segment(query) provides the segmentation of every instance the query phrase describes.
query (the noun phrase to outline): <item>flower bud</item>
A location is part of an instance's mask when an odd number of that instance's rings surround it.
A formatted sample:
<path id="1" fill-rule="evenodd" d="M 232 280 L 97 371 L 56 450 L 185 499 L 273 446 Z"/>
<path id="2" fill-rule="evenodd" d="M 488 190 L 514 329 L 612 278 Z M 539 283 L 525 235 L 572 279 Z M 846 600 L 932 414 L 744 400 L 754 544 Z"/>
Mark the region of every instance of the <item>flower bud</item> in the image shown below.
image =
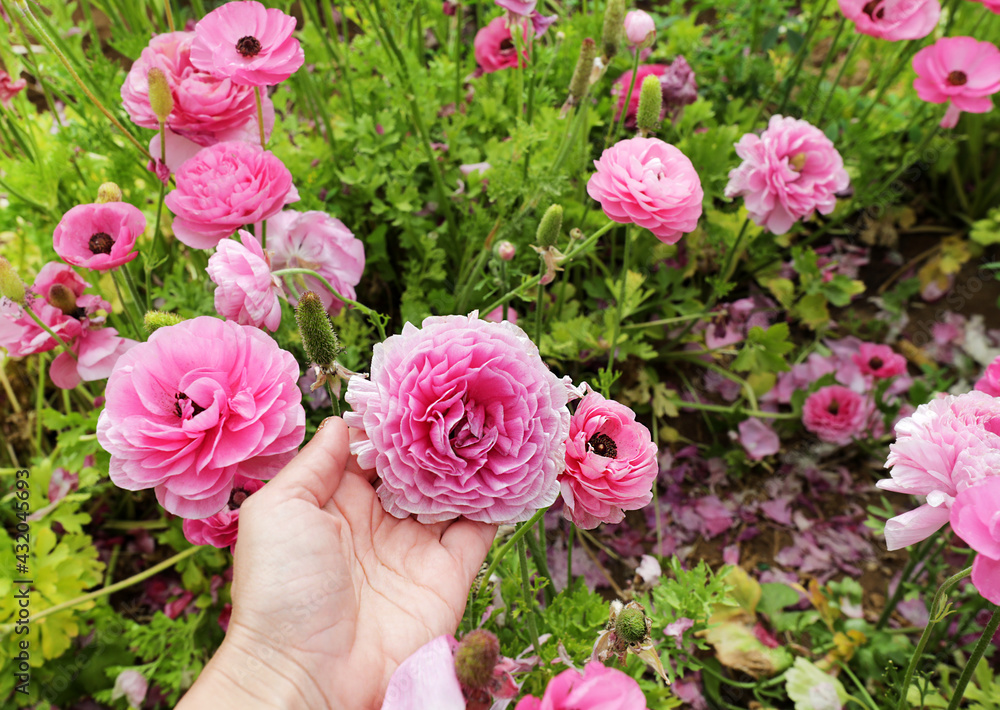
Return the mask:
<path id="1" fill-rule="evenodd" d="M 614 631 L 618 637 L 630 644 L 641 643 L 645 638 L 647 633 L 646 618 L 644 612 L 640 609 L 632 607 L 625 607 L 617 616 L 615 623 Z"/>
<path id="2" fill-rule="evenodd" d="M 596 44 L 592 38 L 585 38 L 582 43 L 579 56 L 569 87 L 570 97 L 574 104 L 580 101 L 589 87 L 591 74 L 596 53 Z"/>
<path id="3" fill-rule="evenodd" d="M 505 240 L 498 243 L 497 248 L 497 254 L 499 258 L 505 261 L 510 261 L 514 259 L 516 254 L 516 247 L 510 242 Z"/>
<path id="4" fill-rule="evenodd" d="M 455 652 L 455 665 L 456 675 L 462 686 L 471 689 L 487 688 L 493 677 L 493 672 L 500 658 L 500 650 L 498 638 L 492 633 L 484 629 L 480 629 L 470 633 L 463 638 Z"/>
<path id="5" fill-rule="evenodd" d="M 296 319 L 308 361 L 323 370 L 334 371 L 336 358 L 340 351 L 339 343 L 322 301 L 318 295 L 311 291 L 306 291 L 299 299 L 296 311 Z"/>
<path id="6" fill-rule="evenodd" d="M 605 62 L 616 55 L 620 46 L 624 32 L 625 0 L 608 0 L 604 18 L 602 41 L 602 45 Z"/>
<path id="7" fill-rule="evenodd" d="M 636 122 L 639 135 L 645 137 L 656 132 L 660 126 L 660 118 L 662 107 L 662 87 L 658 76 L 650 75 L 645 78 L 641 86 Z"/>
<path id="8" fill-rule="evenodd" d="M 160 311 L 150 311 L 145 314 L 143 321 L 143 326 L 147 334 L 151 334 L 160 328 L 176 325 L 185 320 L 176 314 Z"/>
<path id="9" fill-rule="evenodd" d="M 174 106 L 172 94 L 164 72 L 158 68 L 153 67 L 147 72 L 148 91 L 150 106 L 161 124 L 165 123 Z"/>
<path id="10" fill-rule="evenodd" d="M 649 14 L 642 10 L 632 10 L 627 13 L 624 22 L 624 28 L 626 36 L 630 43 L 638 49 L 647 47 L 651 45 L 655 39 L 656 30 L 654 20 Z"/>
<path id="11" fill-rule="evenodd" d="M 539 224 L 536 234 L 536 240 L 538 245 L 543 249 L 556 246 L 561 230 L 563 218 L 563 206 L 556 204 L 550 206 L 546 211 Z"/>
<path id="12" fill-rule="evenodd" d="M 65 315 L 71 315 L 77 310 L 76 299 L 76 295 L 69 288 L 62 284 L 56 283 L 50 287 L 47 297 L 47 302 L 51 305 L 57 308 Z"/>
<path id="13" fill-rule="evenodd" d="M 8 260 L 0 255 L 0 295 L 7 298 L 21 306 L 25 305 L 25 288 L 23 283 L 13 266 Z"/>
<path id="14" fill-rule="evenodd" d="M 110 182 L 106 182 L 101 185 L 98 190 L 98 194 L 96 202 L 100 204 L 115 202 L 121 202 L 123 198 L 122 191 L 116 183 Z"/>

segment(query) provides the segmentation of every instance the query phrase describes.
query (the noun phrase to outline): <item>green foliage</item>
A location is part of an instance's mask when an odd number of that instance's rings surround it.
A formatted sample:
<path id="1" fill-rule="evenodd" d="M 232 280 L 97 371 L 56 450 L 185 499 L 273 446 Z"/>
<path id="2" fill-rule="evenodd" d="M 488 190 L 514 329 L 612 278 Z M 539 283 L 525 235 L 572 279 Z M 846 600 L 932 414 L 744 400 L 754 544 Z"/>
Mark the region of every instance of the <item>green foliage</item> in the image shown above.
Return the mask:
<path id="1" fill-rule="evenodd" d="M 789 326 L 785 323 L 778 323 L 769 327 L 766 331 L 758 326 L 751 328 L 744 346 L 733 363 L 733 367 L 740 371 L 756 373 L 770 373 L 786 371 L 790 368 L 784 356 L 793 350 L 795 346 L 789 339 Z"/>

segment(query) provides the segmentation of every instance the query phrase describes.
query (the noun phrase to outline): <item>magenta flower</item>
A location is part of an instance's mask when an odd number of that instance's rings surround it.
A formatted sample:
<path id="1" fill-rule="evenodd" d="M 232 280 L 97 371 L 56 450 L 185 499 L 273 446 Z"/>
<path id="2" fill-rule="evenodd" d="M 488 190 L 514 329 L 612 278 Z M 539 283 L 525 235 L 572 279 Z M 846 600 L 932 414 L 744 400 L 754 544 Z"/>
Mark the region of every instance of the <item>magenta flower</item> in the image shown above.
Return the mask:
<path id="1" fill-rule="evenodd" d="M 755 223 L 775 234 L 785 234 L 798 219 L 810 217 L 816 210 L 825 215 L 831 213 L 836 205 L 836 194 L 848 188 L 849 178 L 840 155 L 830 140 L 817 128 L 802 120 L 776 115 L 771 117 L 768 128 L 759 137 L 753 134 L 745 134 L 736 145 L 736 152 L 744 163 L 730 171 L 725 197 L 743 196 L 747 210 Z"/>
<path id="2" fill-rule="evenodd" d="M 879 379 L 883 379 L 898 376 L 906 373 L 907 367 L 906 359 L 901 355 L 896 353 L 887 345 L 868 343 L 862 343 L 859 348 L 859 352 L 852 355 L 852 360 L 858 367 L 863 375 L 867 375 Z"/>
<path id="3" fill-rule="evenodd" d="M 930 34 L 937 24 L 941 11 L 940 3 L 936 0 L 839 0 L 839 6 L 845 17 L 853 22 L 858 32 L 889 41 L 920 39 Z"/>
<path id="4" fill-rule="evenodd" d="M 293 36 L 297 20 L 277 9 L 270 9 L 253 0 L 225 3 L 202 18 L 195 27 L 195 36 L 190 52 L 191 63 L 197 68 L 240 85 L 263 87 L 279 84 L 297 71 L 304 61 L 304 53 L 298 41 Z"/>
<path id="5" fill-rule="evenodd" d="M 109 378 L 119 357 L 139 343 L 131 339 L 121 337 L 115 328 L 106 327 L 94 329 L 83 329 L 79 337 L 72 343 L 71 348 L 76 357 L 65 351 L 60 353 L 52 362 L 49 373 L 51 379 L 57 387 L 68 390 L 73 389 L 84 381 L 96 381 Z"/>
<path id="6" fill-rule="evenodd" d="M 624 20 L 625 33 L 628 40 L 635 47 L 651 45 L 655 37 L 656 29 L 654 20 L 649 14 L 642 10 L 632 10 L 627 13 Z"/>
<path id="7" fill-rule="evenodd" d="M 414 514 L 421 523 L 441 522 L 461 516 L 493 524 L 526 521 L 536 510 L 553 503 L 559 492 L 557 477 L 565 466 L 565 442 L 569 429 L 568 386 L 548 370 L 527 334 L 510 323 L 488 323 L 474 312 L 468 316 L 427 317 L 419 329 L 408 322 L 401 332 L 374 346 L 370 380 L 352 377 L 345 397 L 354 410 L 343 417 L 350 426 L 365 430 L 368 439 L 351 443 L 361 467 L 376 469 L 382 481 L 378 493 L 384 508 L 396 518 Z"/>
<path id="8" fill-rule="evenodd" d="M 559 674 L 549 682 L 541 699 L 529 695 L 520 700 L 514 710 L 646 710 L 646 700 L 638 682 L 623 672 L 593 660 L 586 665 L 582 674 L 575 669 L 569 669 Z"/>
<path id="9" fill-rule="evenodd" d="M 855 391 L 839 385 L 830 385 L 819 389 L 807 398 L 803 407 L 803 423 L 806 429 L 815 434 L 821 441 L 841 445 L 846 445 L 856 438 L 863 437 L 867 428 L 871 421 L 873 412 L 871 404 Z"/>
<path id="10" fill-rule="evenodd" d="M 280 279 L 272 276 L 268 259 L 256 238 L 244 230 L 239 230 L 240 242 L 230 239 L 220 240 L 215 254 L 210 257 L 206 271 L 213 282 L 217 284 L 214 296 L 215 307 L 218 313 L 228 320 L 234 320 L 242 325 L 264 327 L 273 332 L 277 331 L 281 318 L 280 298 L 284 295 Z"/>
<path id="11" fill-rule="evenodd" d="M 299 366 L 291 354 L 280 349 L 272 338 L 256 328 L 203 316 L 155 331 L 148 340 L 121 356 L 108 382 L 106 407 L 98 419 L 98 442 L 111 454 L 110 477 L 115 484 L 130 491 L 154 488 L 159 501 L 168 512 L 188 518 L 206 518 L 220 511 L 232 495 L 236 474 L 261 480 L 273 477 L 296 453 L 305 432 L 305 415 L 298 386 Z"/>
<path id="12" fill-rule="evenodd" d="M 649 230 L 662 241 L 673 245 L 685 234 L 694 230 L 702 213 L 703 192 L 700 179 L 691 162 L 679 149 L 656 138 L 636 137 L 620 141 L 602 153 L 601 158 L 594 162 L 597 171 L 588 181 L 587 190 L 589 195 L 600 203 L 605 214 L 616 223 L 633 223 Z"/>
<path id="13" fill-rule="evenodd" d="M 995 397 L 1000 397 L 1000 358 L 997 358 L 987 367 L 982 377 L 976 383 L 974 389 L 985 393 Z"/>
<path id="14" fill-rule="evenodd" d="M 1000 14 L 1000 0 L 972 0 L 972 1 L 981 3 L 988 9 L 992 12 L 996 14 Z"/>
<path id="15" fill-rule="evenodd" d="M 63 260 L 72 265 L 103 271 L 118 267 L 133 260 L 139 253 L 132 251 L 138 237 L 146 230 L 146 220 L 142 212 L 132 205 L 122 202 L 111 202 L 100 204 L 83 204 L 75 206 L 66 212 L 54 230 L 53 245 L 56 252 Z"/>
<path id="16" fill-rule="evenodd" d="M 658 64 L 650 65 L 641 65 L 637 68 L 635 85 L 629 103 L 626 115 L 626 125 L 631 127 L 635 125 L 641 85 L 647 76 L 656 76 L 660 77 L 668 70 L 668 65 Z M 616 100 L 616 109 L 615 120 L 618 121 L 625 106 L 625 101 L 632 78 L 633 72 L 628 70 L 616 79 L 612 86 L 611 94 Z"/>
<path id="17" fill-rule="evenodd" d="M 591 529 L 602 523 L 620 523 L 624 518 L 624 510 L 636 510 L 647 506 L 652 498 L 652 486 L 658 473 L 657 450 L 646 427 L 635 421 L 635 413 L 629 408 L 592 391 L 580 401 L 571 419 L 566 448 L 565 470 L 559 478 L 564 504 L 563 515 L 582 529 Z"/>
<path id="18" fill-rule="evenodd" d="M 13 98 L 19 93 L 26 88 L 27 84 L 26 80 L 22 78 L 14 79 L 5 71 L 0 70 L 0 103 L 5 107 L 9 107 Z"/>
<path id="19" fill-rule="evenodd" d="M 509 11 L 510 13 L 524 17 L 530 17 L 535 10 L 537 4 L 537 0 L 495 0 L 495 4 Z"/>
<path id="20" fill-rule="evenodd" d="M 738 439 L 746 451 L 749 458 L 758 461 L 775 454 L 780 450 L 780 440 L 770 424 L 756 417 L 751 417 L 738 424 Z"/>
<path id="21" fill-rule="evenodd" d="M 698 99 L 696 78 L 692 69 L 683 56 L 678 56 L 670 65 L 655 64 L 638 66 L 636 82 L 629 104 L 625 124 L 631 127 L 635 125 L 641 86 L 645 78 L 651 75 L 660 77 L 663 106 L 661 112 L 661 119 L 669 113 L 675 113 L 684 106 L 694 103 Z M 616 121 L 620 118 L 632 77 L 632 70 L 622 74 L 612 85 L 612 96 L 617 98 Z"/>
<path id="22" fill-rule="evenodd" d="M 237 541 L 240 506 L 249 496 L 261 489 L 265 485 L 262 481 L 237 475 L 234 480 L 228 503 L 218 512 L 206 518 L 200 519 L 184 519 L 182 527 L 185 538 L 193 545 L 208 545 L 221 549 L 228 548 L 233 552 Z"/>
<path id="23" fill-rule="evenodd" d="M 272 269 L 303 268 L 315 271 L 322 276 L 344 297 L 356 300 L 355 288 L 360 281 L 365 267 L 364 244 L 339 220 L 323 212 L 315 211 L 301 212 L 286 210 L 276 215 L 268 221 L 268 248 L 271 253 Z M 307 290 L 317 293 L 332 316 L 338 314 L 343 309 L 343 302 L 338 299 L 317 279 L 311 276 L 296 275 L 286 277 L 289 284 L 294 284 L 300 293 Z M 288 300 L 294 305 L 298 302 L 292 295 Z"/>
<path id="24" fill-rule="evenodd" d="M 950 518 L 952 530 L 978 553 L 973 565 L 972 581 L 982 596 L 994 604 L 1000 604 L 1000 478 L 995 475 L 958 493 L 951 509 Z"/>
<path id="25" fill-rule="evenodd" d="M 513 41 L 510 29 L 504 16 L 495 18 L 479 30 L 474 40 L 474 52 L 477 63 L 484 73 L 491 73 L 504 69 L 518 66 L 518 56 Z M 526 46 L 522 51 L 521 60 L 523 65 L 527 65 L 529 59 Z M 527 34 L 527 28 L 532 26 L 526 22 L 524 26 Z"/>
<path id="26" fill-rule="evenodd" d="M 255 224 L 272 217 L 279 212 L 286 202 L 298 200 L 290 173 L 281 161 L 269 151 L 239 141 L 228 141 L 204 148 L 181 166 L 176 175 L 176 188 L 166 195 L 165 203 L 175 216 L 173 224 L 174 233 L 181 242 L 193 248 L 210 249 L 244 225 Z"/>
<path id="27" fill-rule="evenodd" d="M 962 111 L 973 113 L 986 113 L 993 109 L 992 95 L 1000 91 L 1000 48 L 989 42 L 980 42 L 971 37 L 945 37 L 917 52 L 913 59 L 913 67 L 917 75 L 913 85 L 922 100 L 938 104 L 951 102 L 947 114 L 940 124 L 948 129 L 955 126 Z"/>

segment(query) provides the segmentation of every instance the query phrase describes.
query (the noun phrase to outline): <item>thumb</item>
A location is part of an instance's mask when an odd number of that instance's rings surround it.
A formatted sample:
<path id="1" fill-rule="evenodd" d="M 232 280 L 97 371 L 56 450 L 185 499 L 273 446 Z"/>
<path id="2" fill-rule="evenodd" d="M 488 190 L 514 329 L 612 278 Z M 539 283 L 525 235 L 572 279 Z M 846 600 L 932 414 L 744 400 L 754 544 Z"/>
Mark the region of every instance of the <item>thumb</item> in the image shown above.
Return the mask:
<path id="1" fill-rule="evenodd" d="M 348 427 L 341 417 L 330 417 L 321 424 L 313 438 L 287 466 L 268 484 L 275 493 L 282 493 L 287 496 L 300 498 L 321 507 L 331 499 L 343 479 L 349 457 Z"/>

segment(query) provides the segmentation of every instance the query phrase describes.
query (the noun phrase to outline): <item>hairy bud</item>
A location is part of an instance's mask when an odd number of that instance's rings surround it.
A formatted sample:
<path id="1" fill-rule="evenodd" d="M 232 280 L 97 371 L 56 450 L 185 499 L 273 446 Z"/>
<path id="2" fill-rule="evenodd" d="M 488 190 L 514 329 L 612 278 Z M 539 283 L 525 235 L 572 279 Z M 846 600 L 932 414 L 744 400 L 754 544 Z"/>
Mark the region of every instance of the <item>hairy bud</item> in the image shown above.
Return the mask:
<path id="1" fill-rule="evenodd" d="M 536 240 L 538 245 L 542 248 L 552 247 L 556 245 L 561 231 L 563 216 L 563 206 L 556 204 L 550 206 L 546 211 L 539 224 L 536 234 Z"/>
<path id="2" fill-rule="evenodd" d="M 644 613 L 641 609 L 625 607 L 617 616 L 615 623 L 614 631 L 618 637 L 630 644 L 641 643 L 645 638 L 647 633 L 646 618 Z"/>
<path id="3" fill-rule="evenodd" d="M 17 272 L 8 260 L 0 256 L 0 295 L 7 298 L 21 306 L 25 305 L 25 287 Z"/>
<path id="4" fill-rule="evenodd" d="M 48 303 L 57 308 L 65 315 L 72 315 L 76 310 L 76 295 L 69 288 L 62 284 L 57 283 L 51 286 L 48 293 L 47 298 Z"/>
<path id="5" fill-rule="evenodd" d="M 106 182 L 101 185 L 98 190 L 98 194 L 96 202 L 100 204 L 115 202 L 121 202 L 123 198 L 122 192 L 119 186 L 113 182 Z"/>
<path id="6" fill-rule="evenodd" d="M 154 67 L 149 70 L 147 75 L 149 102 L 152 109 L 161 124 L 165 123 L 174 106 L 173 98 L 165 75 L 162 70 Z"/>
<path id="7" fill-rule="evenodd" d="M 588 90 L 594 61 L 597 52 L 595 40 L 586 37 L 582 43 L 580 52 L 569 87 L 570 100 L 575 104 L 579 102 Z"/>
<path id="8" fill-rule="evenodd" d="M 637 126 L 639 135 L 645 137 L 657 131 L 660 125 L 660 118 L 662 107 L 662 88 L 659 77 L 651 75 L 645 78 L 641 87 L 637 115 Z"/>
<path id="9" fill-rule="evenodd" d="M 605 62 L 617 54 L 624 34 L 625 0 L 608 0 L 604 18 L 602 41 L 602 45 Z"/>
<path id="10" fill-rule="evenodd" d="M 308 361 L 324 370 L 333 371 L 340 348 L 339 342 L 320 297 L 312 291 L 307 291 L 300 296 L 296 312 L 296 319 Z"/>
<path id="11" fill-rule="evenodd" d="M 470 689 L 479 689 L 487 687 L 493 678 L 493 672 L 500 658 L 500 650 L 498 638 L 492 633 L 483 629 L 479 629 L 470 633 L 463 638 L 455 652 L 455 663 L 456 675 L 463 686 Z"/>
<path id="12" fill-rule="evenodd" d="M 150 311 L 145 314 L 143 321 L 143 326 L 147 334 L 151 334 L 160 328 L 176 325 L 185 320 L 176 314 L 160 311 Z"/>

